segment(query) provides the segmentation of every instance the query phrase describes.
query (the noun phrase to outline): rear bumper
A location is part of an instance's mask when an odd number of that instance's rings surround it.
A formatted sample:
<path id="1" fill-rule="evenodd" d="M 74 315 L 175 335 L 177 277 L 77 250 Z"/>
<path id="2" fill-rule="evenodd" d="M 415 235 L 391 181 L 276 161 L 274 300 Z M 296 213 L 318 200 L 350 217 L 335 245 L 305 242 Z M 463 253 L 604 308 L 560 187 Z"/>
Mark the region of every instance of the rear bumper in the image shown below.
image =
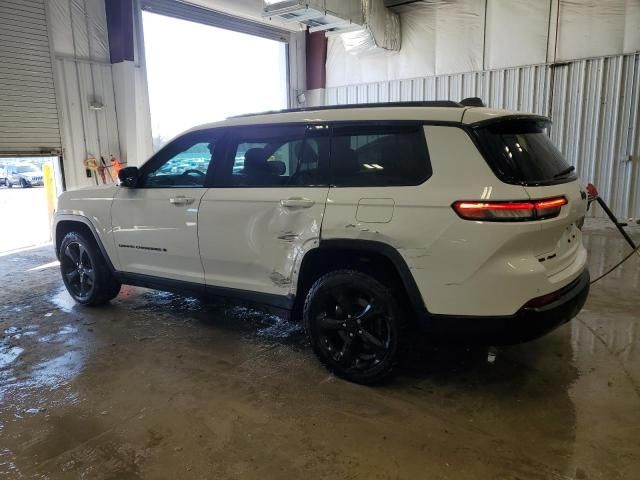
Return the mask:
<path id="1" fill-rule="evenodd" d="M 561 295 L 550 303 L 535 308 L 523 307 L 515 315 L 490 317 L 472 316 L 426 315 L 421 320 L 423 330 L 435 338 L 448 341 L 476 343 L 505 344 L 510 344 L 528 341 L 542 336 L 570 320 L 577 315 L 585 303 L 589 292 L 590 280 L 589 272 L 585 269 L 579 278 L 563 289 Z"/>

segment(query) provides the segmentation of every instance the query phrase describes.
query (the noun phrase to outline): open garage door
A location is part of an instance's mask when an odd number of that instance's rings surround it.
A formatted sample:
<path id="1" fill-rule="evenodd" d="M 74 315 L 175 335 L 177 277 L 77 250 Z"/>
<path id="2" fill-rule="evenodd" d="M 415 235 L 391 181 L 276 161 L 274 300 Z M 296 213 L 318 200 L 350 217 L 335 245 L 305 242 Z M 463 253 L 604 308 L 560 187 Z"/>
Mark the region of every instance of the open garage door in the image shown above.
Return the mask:
<path id="1" fill-rule="evenodd" d="M 247 34 L 277 41 L 286 42 L 289 40 L 289 32 L 273 26 L 256 22 L 221 12 L 212 10 L 193 4 L 189 4 L 185 2 L 177 2 L 173 0 L 142 0 L 141 5 L 143 10 L 180 19 L 204 24 L 219 28 Z"/>
<path id="2" fill-rule="evenodd" d="M 57 111 L 44 0 L 1 0 L 0 5 L 0 92 L 0 154 L 41 154 L 47 152 L 60 152 L 61 142 Z"/>
<path id="3" fill-rule="evenodd" d="M 156 150 L 177 134 L 196 125 L 221 120 L 227 117 L 254 112 L 283 109 L 289 107 L 289 43 L 292 33 L 273 26 L 184 3 L 162 0 L 142 0 L 142 10 L 145 60 L 148 84 L 154 149 Z"/>

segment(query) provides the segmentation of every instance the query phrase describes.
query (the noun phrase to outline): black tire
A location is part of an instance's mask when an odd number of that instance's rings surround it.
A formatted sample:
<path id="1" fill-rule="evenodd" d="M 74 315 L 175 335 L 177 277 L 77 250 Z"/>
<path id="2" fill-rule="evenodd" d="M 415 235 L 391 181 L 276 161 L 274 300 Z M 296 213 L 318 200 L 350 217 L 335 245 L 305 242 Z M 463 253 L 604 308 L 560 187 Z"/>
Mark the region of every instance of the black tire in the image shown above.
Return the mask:
<path id="1" fill-rule="evenodd" d="M 314 351 L 325 367 L 337 376 L 356 383 L 371 385 L 382 382 L 390 377 L 406 345 L 406 330 L 407 320 L 390 289 L 371 276 L 355 270 L 338 270 L 327 273 L 316 281 L 307 294 L 303 311 L 304 325 Z"/>
<path id="2" fill-rule="evenodd" d="M 93 239 L 87 239 L 84 235 L 77 232 L 68 232 L 61 242 L 59 255 L 62 278 L 66 288 L 75 301 L 83 305 L 94 306 L 105 304 L 118 295 L 121 285 L 111 273 L 101 252 Z"/>
<path id="3" fill-rule="evenodd" d="M 12 186 L 13 186 L 11 182 L 7 179 L 6 184 L 8 188 L 12 188 Z"/>
<path id="4" fill-rule="evenodd" d="M 21 178 L 20 180 L 20 184 L 22 188 L 28 188 L 29 186 L 26 181 L 25 179 Z"/>

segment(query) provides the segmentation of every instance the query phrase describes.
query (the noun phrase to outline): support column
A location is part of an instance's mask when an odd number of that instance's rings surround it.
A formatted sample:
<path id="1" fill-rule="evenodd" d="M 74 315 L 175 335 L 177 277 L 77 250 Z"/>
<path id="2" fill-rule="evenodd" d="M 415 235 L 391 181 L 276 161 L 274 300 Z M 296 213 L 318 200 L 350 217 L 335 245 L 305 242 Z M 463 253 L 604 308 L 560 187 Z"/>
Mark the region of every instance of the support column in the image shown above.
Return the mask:
<path id="1" fill-rule="evenodd" d="M 309 33 L 306 34 L 306 77 L 307 81 L 306 102 L 306 106 L 319 106 L 324 105 L 325 101 L 326 71 L 327 47 L 327 40 L 324 32 Z"/>
<path id="2" fill-rule="evenodd" d="M 141 48 L 136 48 L 135 33 L 139 31 L 139 15 L 135 14 L 138 6 L 134 0 L 105 0 L 110 51 L 120 146 L 122 160 L 130 166 L 139 166 L 152 154 L 150 122 L 150 114 L 148 104 L 148 92 L 145 75 L 142 67 L 144 63 L 141 58 Z"/>

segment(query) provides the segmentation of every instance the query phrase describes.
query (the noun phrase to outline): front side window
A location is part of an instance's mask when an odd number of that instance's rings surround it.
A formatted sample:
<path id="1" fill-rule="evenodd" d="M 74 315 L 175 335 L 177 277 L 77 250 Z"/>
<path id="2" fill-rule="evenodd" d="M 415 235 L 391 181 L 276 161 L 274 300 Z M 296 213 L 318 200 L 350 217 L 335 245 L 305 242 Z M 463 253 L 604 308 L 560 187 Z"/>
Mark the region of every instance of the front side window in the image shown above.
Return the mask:
<path id="1" fill-rule="evenodd" d="M 188 134 L 174 141 L 159 152 L 151 161 L 149 166 L 143 169 L 141 186 L 151 188 L 176 188 L 203 187 L 209 170 L 212 166 L 217 141 L 214 134 L 203 132 L 198 132 L 194 134 Z"/>
<path id="2" fill-rule="evenodd" d="M 39 169 L 33 165 L 29 164 L 30 165 L 23 165 L 14 167 L 13 171 L 17 174 L 21 174 L 40 171 L 39 170 Z"/>
<path id="3" fill-rule="evenodd" d="M 340 126 L 333 129 L 331 153 L 332 184 L 336 186 L 388 186 L 419 185 L 431 176 L 431 168 L 425 139 L 424 128 L 420 125 L 395 125 L 377 126 Z"/>
<path id="4" fill-rule="evenodd" d="M 229 147 L 232 157 L 231 172 L 226 184 L 230 186 L 242 187 L 313 186 L 326 184 L 326 175 L 323 169 L 325 162 L 320 159 L 328 157 L 328 139 L 326 135 L 315 130 L 311 131 L 303 126 L 279 126 L 267 127 L 239 128 Z"/>

